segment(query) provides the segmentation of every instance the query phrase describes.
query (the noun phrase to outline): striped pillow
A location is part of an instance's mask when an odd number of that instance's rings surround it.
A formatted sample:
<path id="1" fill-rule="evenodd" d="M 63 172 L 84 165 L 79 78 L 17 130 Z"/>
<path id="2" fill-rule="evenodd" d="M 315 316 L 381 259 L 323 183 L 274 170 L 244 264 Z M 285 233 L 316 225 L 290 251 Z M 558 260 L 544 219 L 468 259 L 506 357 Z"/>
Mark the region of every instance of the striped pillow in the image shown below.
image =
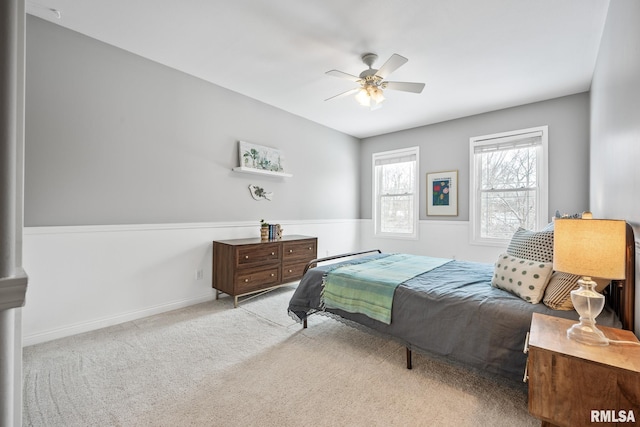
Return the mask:
<path id="1" fill-rule="evenodd" d="M 581 276 L 571 274 L 557 271 L 554 271 L 545 291 L 543 299 L 543 303 L 550 308 L 557 310 L 573 310 L 574 308 L 570 295 L 571 291 L 579 287 L 578 282 Z M 596 290 L 601 292 L 609 285 L 610 281 L 606 279 L 592 278 L 597 283 Z"/>
<path id="2" fill-rule="evenodd" d="M 570 296 L 571 291 L 578 288 L 577 282 L 581 277 L 572 274 L 554 271 L 544 294 L 543 303 L 550 308 L 557 310 L 573 310 L 574 308 Z"/>

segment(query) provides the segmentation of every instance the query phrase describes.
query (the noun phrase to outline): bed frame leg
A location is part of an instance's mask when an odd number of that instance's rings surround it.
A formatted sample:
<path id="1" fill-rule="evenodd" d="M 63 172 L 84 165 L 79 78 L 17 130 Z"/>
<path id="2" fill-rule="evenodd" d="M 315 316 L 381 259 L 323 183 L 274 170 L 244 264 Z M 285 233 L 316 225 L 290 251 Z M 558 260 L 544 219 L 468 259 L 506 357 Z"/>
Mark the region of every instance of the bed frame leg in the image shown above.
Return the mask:
<path id="1" fill-rule="evenodd" d="M 408 346 L 407 348 L 406 346 L 406 361 L 407 369 L 412 369 L 412 353 Z"/>
<path id="2" fill-rule="evenodd" d="M 307 327 L 307 321 L 306 317 L 303 321 L 303 328 L 306 329 Z"/>

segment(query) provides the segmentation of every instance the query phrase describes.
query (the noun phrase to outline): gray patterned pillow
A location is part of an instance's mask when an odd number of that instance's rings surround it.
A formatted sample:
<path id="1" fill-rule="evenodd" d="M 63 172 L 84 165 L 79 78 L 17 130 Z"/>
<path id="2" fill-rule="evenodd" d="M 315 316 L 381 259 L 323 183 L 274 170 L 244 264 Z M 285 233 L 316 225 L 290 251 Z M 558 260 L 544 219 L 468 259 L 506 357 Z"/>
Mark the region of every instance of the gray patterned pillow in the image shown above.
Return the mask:
<path id="1" fill-rule="evenodd" d="M 573 310 L 574 308 L 570 295 L 571 291 L 579 287 L 578 282 L 581 276 L 571 274 L 557 271 L 553 271 L 550 280 L 544 294 L 543 301 L 549 308 L 556 310 Z M 610 279 L 592 278 L 597 284 L 596 291 L 601 292 L 610 284 Z"/>
<path id="2" fill-rule="evenodd" d="M 543 300 L 544 304 L 555 310 L 572 310 L 574 309 L 570 295 L 571 290 L 579 288 L 577 282 L 580 277 L 572 274 L 554 271 L 549 284 L 545 292 Z"/>
<path id="3" fill-rule="evenodd" d="M 553 262 L 553 246 L 554 230 L 534 232 L 520 228 L 514 233 L 505 253 L 520 258 L 539 262 L 548 263 Z"/>
<path id="4" fill-rule="evenodd" d="M 504 253 L 498 257 L 495 265 L 494 274 L 491 284 L 494 287 L 507 291 L 516 295 L 522 299 L 533 304 L 537 304 L 543 299 L 544 293 L 552 273 L 552 263 L 547 263 L 536 261 L 523 259 Z"/>

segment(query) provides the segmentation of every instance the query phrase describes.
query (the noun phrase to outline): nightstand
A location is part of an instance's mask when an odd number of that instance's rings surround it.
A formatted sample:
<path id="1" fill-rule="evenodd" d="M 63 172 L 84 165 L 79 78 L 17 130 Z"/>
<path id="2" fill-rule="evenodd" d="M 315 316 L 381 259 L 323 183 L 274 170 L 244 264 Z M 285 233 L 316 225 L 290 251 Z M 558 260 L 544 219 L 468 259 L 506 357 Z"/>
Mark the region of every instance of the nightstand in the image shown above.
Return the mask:
<path id="1" fill-rule="evenodd" d="M 529 386 L 528 402 L 529 412 L 534 416 L 542 420 L 542 426 L 589 426 L 640 425 L 640 346 L 626 344 L 611 344 L 605 347 L 589 346 L 566 338 L 566 331 L 575 321 L 534 313 L 529 336 L 527 369 Z M 598 326 L 610 340 L 639 341 L 631 331 Z"/>

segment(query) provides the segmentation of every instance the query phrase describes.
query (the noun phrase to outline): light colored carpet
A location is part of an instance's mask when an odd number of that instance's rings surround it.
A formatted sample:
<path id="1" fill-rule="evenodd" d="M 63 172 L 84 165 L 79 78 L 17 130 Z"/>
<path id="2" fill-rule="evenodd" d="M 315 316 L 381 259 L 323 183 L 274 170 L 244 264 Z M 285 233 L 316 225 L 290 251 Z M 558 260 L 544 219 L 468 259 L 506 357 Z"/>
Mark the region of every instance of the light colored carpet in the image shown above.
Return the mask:
<path id="1" fill-rule="evenodd" d="M 526 388 L 483 377 L 460 368 L 415 353 L 413 370 L 405 369 L 404 348 L 392 340 L 381 338 L 322 316 L 313 316 L 306 331 L 287 316 L 286 306 L 294 289 L 287 287 L 244 303 L 233 310 L 230 297 L 92 332 L 24 348 L 24 426 L 31 426 L 394 426 L 536 426 L 540 423 L 527 413 Z"/>

